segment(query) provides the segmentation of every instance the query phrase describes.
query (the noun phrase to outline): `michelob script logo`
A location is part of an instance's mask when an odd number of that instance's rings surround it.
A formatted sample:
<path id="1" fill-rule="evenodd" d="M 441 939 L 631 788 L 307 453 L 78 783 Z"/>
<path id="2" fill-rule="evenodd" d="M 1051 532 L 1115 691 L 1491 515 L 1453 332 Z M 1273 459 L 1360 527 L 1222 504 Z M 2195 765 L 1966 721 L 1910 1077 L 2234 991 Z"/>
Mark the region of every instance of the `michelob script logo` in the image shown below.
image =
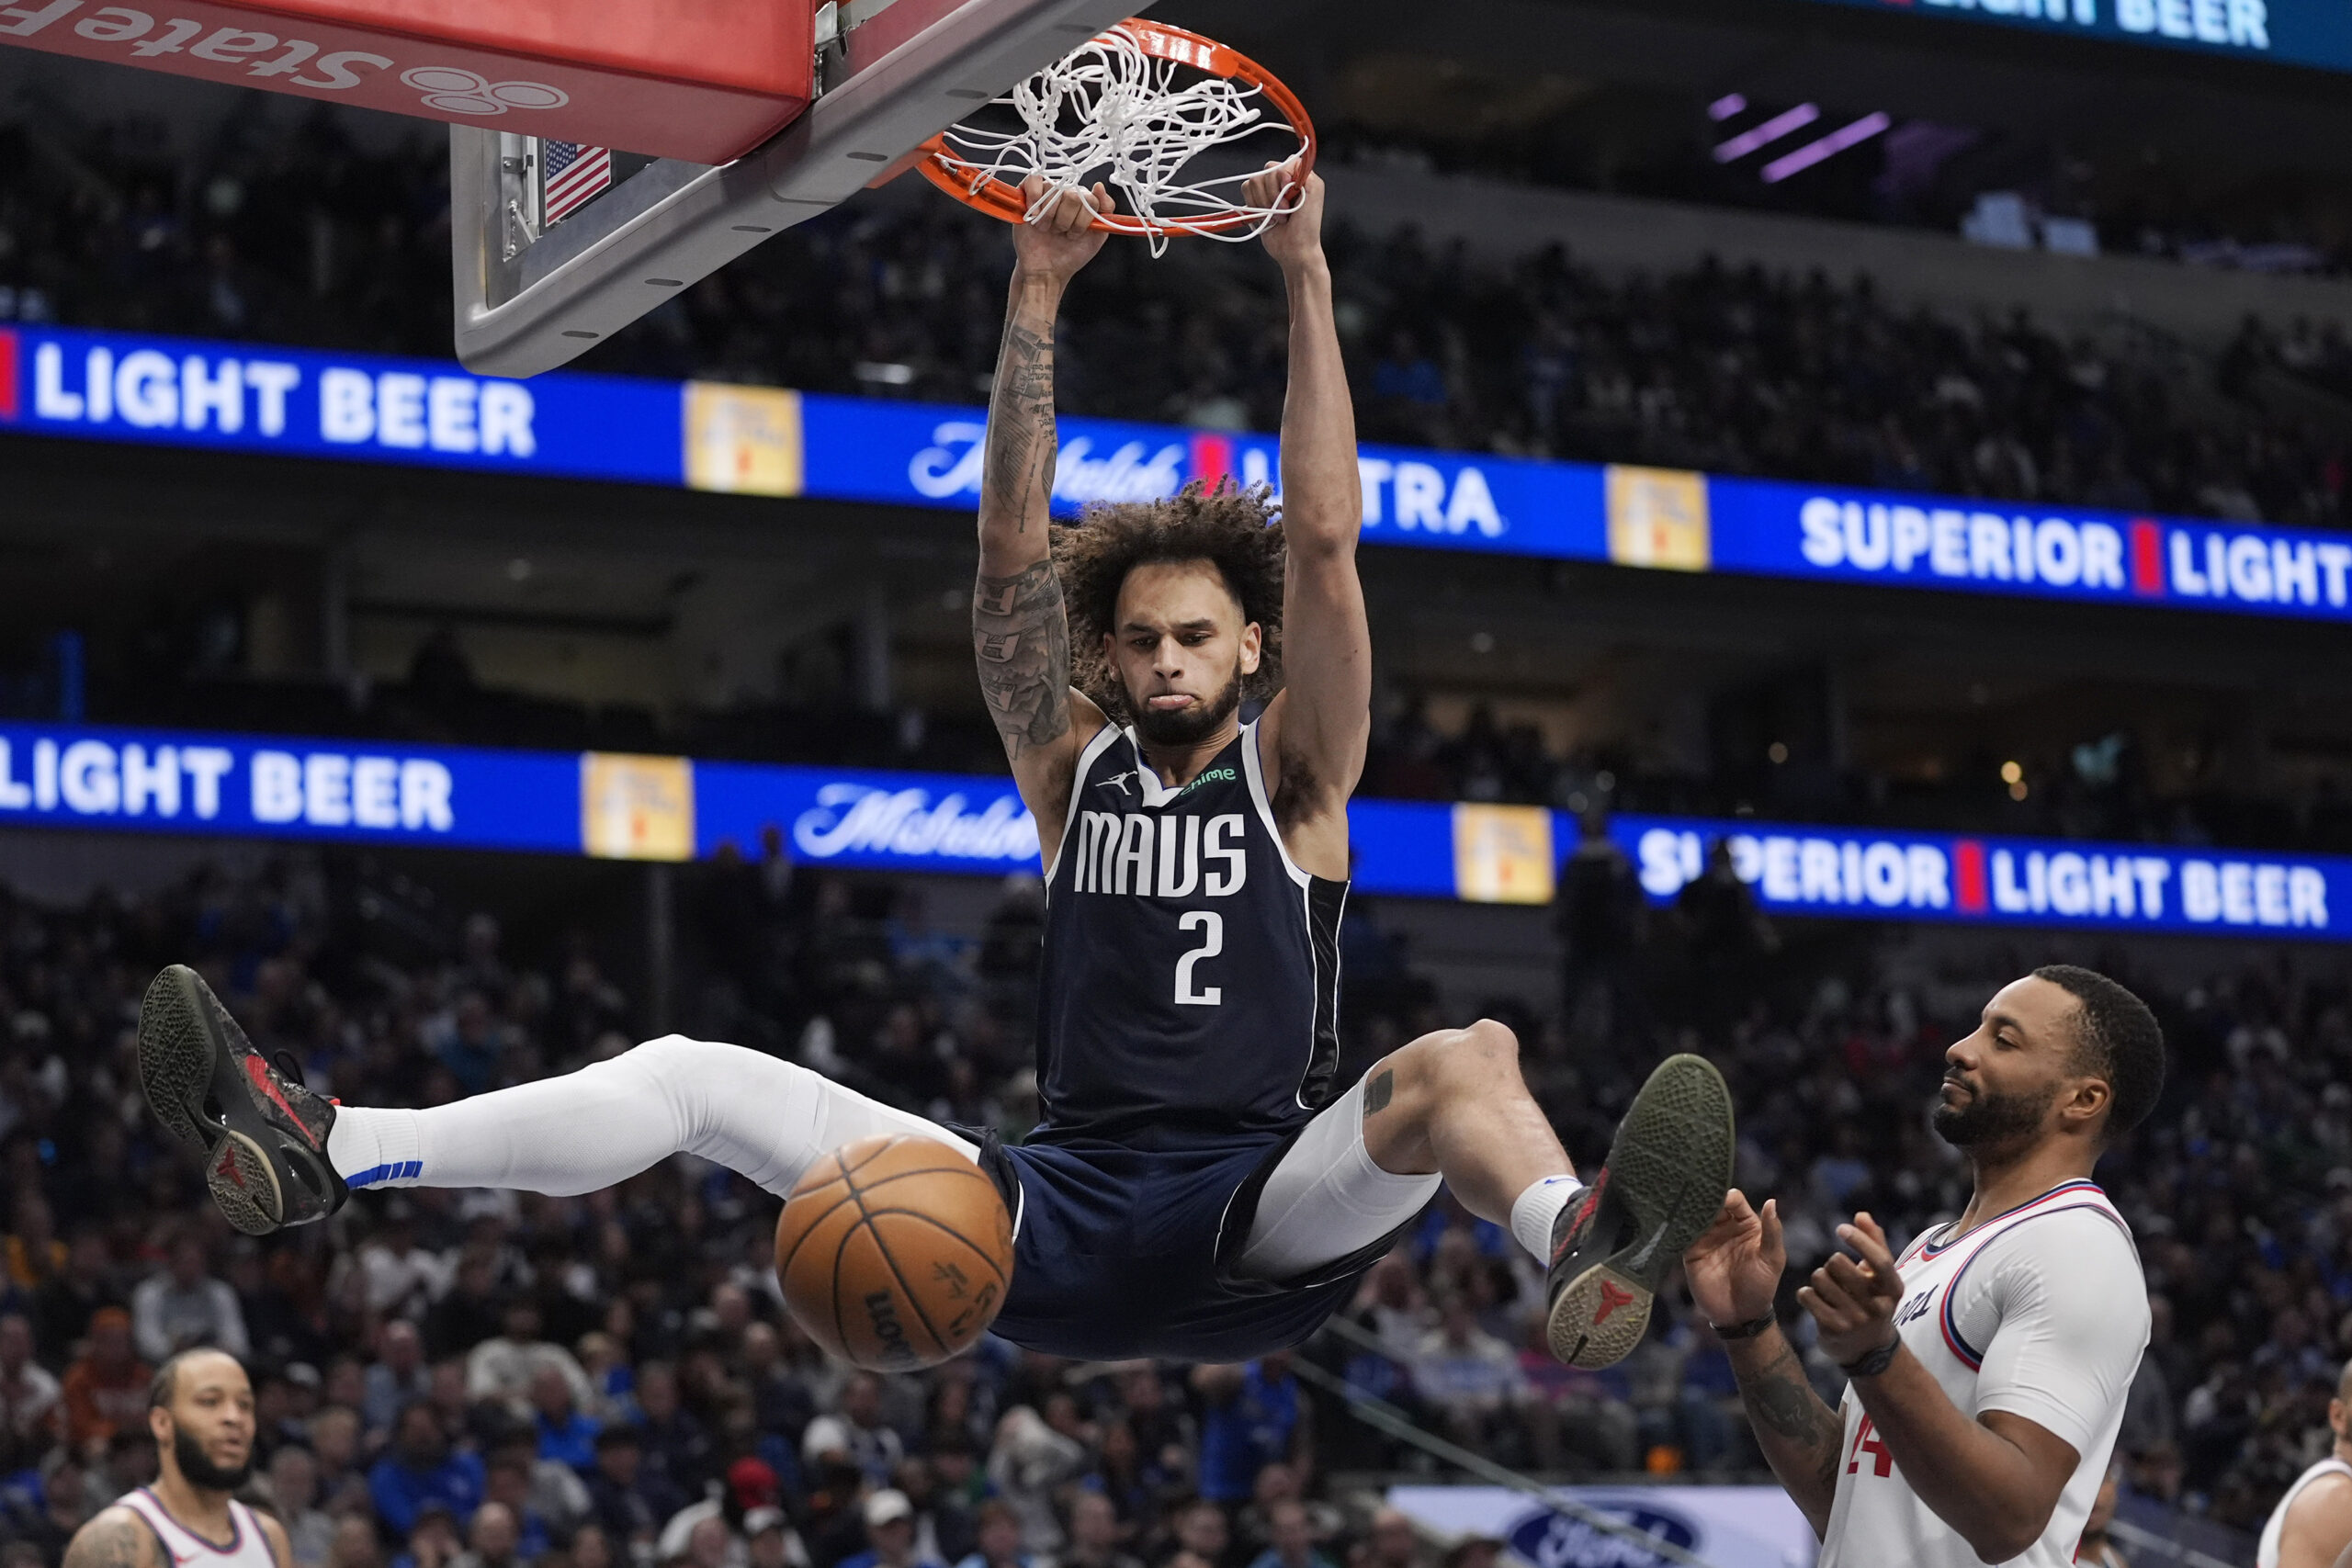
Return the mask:
<path id="1" fill-rule="evenodd" d="M 1092 438 L 1080 434 L 1064 441 L 1057 455 L 1054 500 L 1071 505 L 1165 499 L 1177 493 L 1184 481 L 1185 446 L 1180 442 L 1169 442 L 1154 451 L 1142 440 L 1126 441 L 1106 457 L 1095 457 Z M 941 423 L 933 431 L 933 445 L 918 451 L 909 464 L 908 480 L 922 496 L 935 500 L 978 494 L 985 453 L 985 422 L 960 420 Z"/>
<path id="2" fill-rule="evenodd" d="M 799 852 L 815 861 L 852 856 L 998 862 L 1011 868 L 1035 861 L 1040 852 L 1035 819 L 1010 791 L 1000 795 L 976 812 L 964 792 L 951 792 L 933 802 L 932 790 L 917 786 L 897 789 L 844 782 L 820 786 L 814 805 L 793 822 L 792 840 Z"/>

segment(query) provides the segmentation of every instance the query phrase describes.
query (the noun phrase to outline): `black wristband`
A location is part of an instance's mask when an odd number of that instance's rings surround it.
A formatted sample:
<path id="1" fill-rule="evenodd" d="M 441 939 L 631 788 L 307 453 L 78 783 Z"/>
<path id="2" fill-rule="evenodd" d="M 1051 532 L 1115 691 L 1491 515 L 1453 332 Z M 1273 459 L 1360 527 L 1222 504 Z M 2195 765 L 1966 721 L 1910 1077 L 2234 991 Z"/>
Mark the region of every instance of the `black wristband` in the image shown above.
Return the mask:
<path id="1" fill-rule="evenodd" d="M 1778 1318 L 1773 1312 L 1769 1311 L 1757 1318 L 1728 1326 L 1709 1325 L 1720 1341 L 1742 1340 L 1758 1337 L 1775 1325 Z"/>
<path id="2" fill-rule="evenodd" d="M 1850 1363 L 1841 1364 L 1839 1370 L 1851 1379 L 1879 1375 L 1887 1370 L 1903 1344 L 1900 1337 L 1896 1337 Z"/>

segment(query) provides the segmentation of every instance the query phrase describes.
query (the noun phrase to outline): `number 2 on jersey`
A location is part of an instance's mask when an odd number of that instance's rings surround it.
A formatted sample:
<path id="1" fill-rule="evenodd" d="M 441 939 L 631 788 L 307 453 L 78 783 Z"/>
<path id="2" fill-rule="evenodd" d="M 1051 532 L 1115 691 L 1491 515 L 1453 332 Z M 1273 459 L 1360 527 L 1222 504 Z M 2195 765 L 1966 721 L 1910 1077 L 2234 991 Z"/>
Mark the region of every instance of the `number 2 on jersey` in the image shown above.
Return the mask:
<path id="1" fill-rule="evenodd" d="M 1221 1005 L 1221 987 L 1200 987 L 1193 973 L 1197 962 L 1218 955 L 1223 949 L 1223 916 L 1216 911 L 1194 910 L 1184 913 L 1178 921 L 1179 931 L 1202 931 L 1204 936 L 1201 945 L 1181 955 L 1175 966 L 1174 1001 L 1180 1005 L 1213 1006 Z"/>

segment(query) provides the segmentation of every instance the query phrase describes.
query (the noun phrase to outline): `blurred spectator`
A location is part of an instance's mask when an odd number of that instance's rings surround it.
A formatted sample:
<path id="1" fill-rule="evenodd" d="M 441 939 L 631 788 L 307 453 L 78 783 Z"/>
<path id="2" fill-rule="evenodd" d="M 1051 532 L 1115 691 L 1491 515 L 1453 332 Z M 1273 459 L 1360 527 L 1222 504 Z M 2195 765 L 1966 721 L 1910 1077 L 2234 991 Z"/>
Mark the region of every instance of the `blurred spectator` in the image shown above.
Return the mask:
<path id="1" fill-rule="evenodd" d="M 356 1261 L 368 1312 L 394 1318 L 414 1320 L 422 1317 L 431 1303 L 448 1289 L 451 1275 L 447 1262 L 419 1241 L 413 1207 L 407 1199 L 395 1195 L 386 1204 L 380 1225 L 358 1250 Z"/>
<path id="2" fill-rule="evenodd" d="M 712 1441 L 701 1421 L 681 1404 L 675 1372 L 667 1363 L 647 1362 L 639 1369 L 638 1393 L 642 1417 L 637 1426 L 643 1443 L 643 1469 L 668 1489 L 687 1496 L 698 1496 L 717 1468 Z"/>
<path id="3" fill-rule="evenodd" d="M 369 1489 L 377 1515 L 395 1534 L 410 1535 L 424 1518 L 428 1506 L 438 1505 L 458 1524 L 469 1519 L 483 1495 L 485 1478 L 481 1456 L 469 1451 L 454 1451 L 432 1405 L 413 1403 L 397 1419 L 389 1450 L 369 1472 Z"/>
<path id="4" fill-rule="evenodd" d="M 1227 1511 L 1212 1499 L 1198 1497 L 1180 1506 L 1172 1517 L 1171 1549 L 1161 1561 L 1160 1568 L 1240 1568 Z"/>
<path id="5" fill-rule="evenodd" d="M 1007 1503 L 993 1500 L 981 1505 L 977 1514 L 977 1546 L 973 1551 L 957 1562 L 954 1568 L 1037 1568 L 1039 1559 L 1022 1550 L 1023 1520 Z"/>
<path id="6" fill-rule="evenodd" d="M 1456 1293 L 1442 1306 L 1439 1325 L 1423 1335 L 1409 1361 L 1415 1389 L 1441 1417 L 1452 1439 L 1477 1451 L 1492 1450 L 1503 1430 L 1501 1423 L 1531 1407 L 1531 1395 L 1512 1348 L 1479 1327 L 1468 1300 Z"/>
<path id="7" fill-rule="evenodd" d="M 10 1473 L 38 1465 L 43 1456 L 64 1437 L 66 1427 L 62 1387 L 55 1377 L 33 1360 L 34 1342 L 29 1324 L 20 1313 L 0 1314 L 0 1473 Z"/>
<path id="8" fill-rule="evenodd" d="M 742 1530 L 746 1568 L 787 1568 L 788 1564 L 806 1562 L 806 1551 L 793 1532 L 785 1511 L 775 1506 L 752 1509 L 744 1517 Z"/>
<path id="9" fill-rule="evenodd" d="M 1084 1473 L 1089 1458 L 1084 1442 L 1053 1427 L 1029 1405 L 1019 1405 L 1007 1412 L 999 1423 L 996 1439 L 988 1461 L 988 1477 L 997 1495 L 1021 1518 L 1023 1543 L 1031 1551 L 1052 1553 L 1061 1543 L 1061 1531 L 1053 1499 L 1060 1487 Z"/>
<path id="10" fill-rule="evenodd" d="M 131 1306 L 136 1345 L 141 1357 L 158 1364 L 177 1350 L 199 1344 L 214 1346 L 242 1359 L 251 1352 L 244 1317 L 235 1292 L 225 1282 L 208 1274 L 205 1245 L 194 1237 L 183 1236 L 171 1243 L 166 1269 L 150 1276 L 133 1291 Z"/>
<path id="11" fill-rule="evenodd" d="M 643 1542 L 650 1547 L 662 1522 L 686 1505 L 688 1497 L 662 1474 L 650 1474 L 643 1469 L 641 1438 L 633 1427 L 616 1425 L 600 1431 L 595 1441 L 595 1468 L 586 1478 L 595 1520 L 612 1540 L 625 1544 Z"/>
<path id="12" fill-rule="evenodd" d="M 6 1239 L 5 1258 L 7 1280 L 17 1292 L 34 1292 L 61 1275 L 67 1262 L 67 1247 L 55 1235 L 53 1216 L 49 1203 L 37 1191 L 21 1191 L 12 1205 L 12 1227 Z"/>
<path id="13" fill-rule="evenodd" d="M 473 1521 L 478 1530 L 482 1514 L 494 1506 L 504 1513 L 506 1528 L 514 1533 L 514 1553 L 531 1562 L 547 1552 L 554 1538 L 544 1517 L 530 1506 L 532 1462 L 526 1449 L 505 1448 L 491 1453 L 484 1465 L 483 1502 Z"/>
<path id="14" fill-rule="evenodd" d="M 1143 1568 L 1140 1561 L 1122 1549 L 1118 1514 L 1110 1500 L 1100 1493 L 1081 1490 L 1069 1503 L 1067 1545 L 1055 1560 L 1055 1568 Z"/>
<path id="15" fill-rule="evenodd" d="M 1383 1506 L 1375 1512 L 1359 1560 L 1351 1568 L 1432 1568 L 1411 1517 L 1395 1506 Z"/>
<path id="16" fill-rule="evenodd" d="M 520 1416 L 531 1408 L 535 1381 L 541 1371 L 551 1371 L 564 1382 L 574 1409 L 588 1403 L 593 1394 L 585 1373 L 569 1349 L 540 1338 L 542 1315 L 536 1303 L 520 1299 L 508 1304 L 503 1314 L 502 1334 L 475 1345 L 467 1359 L 466 1393 L 469 1401 L 498 1399 Z"/>
<path id="17" fill-rule="evenodd" d="M 916 1528 L 912 1505 L 903 1493 L 885 1486 L 869 1494 L 861 1507 L 868 1544 L 866 1550 L 843 1559 L 837 1568 L 944 1568 L 940 1564 L 922 1559 L 916 1553 Z"/>
<path id="18" fill-rule="evenodd" d="M 318 1505 L 316 1461 L 309 1450 L 299 1444 L 284 1444 L 272 1455 L 266 1472 L 278 1517 L 287 1529 L 293 1561 L 303 1568 L 318 1568 L 326 1562 L 333 1549 L 335 1523 Z"/>
<path id="19" fill-rule="evenodd" d="M 1286 1352 L 1241 1366 L 1204 1366 L 1194 1369 L 1192 1384 L 1205 1406 L 1201 1427 L 1198 1484 L 1201 1495 L 1223 1504 L 1238 1504 L 1250 1498 L 1261 1468 L 1279 1461 L 1311 1471 L 1312 1450 L 1308 1410 Z"/>
<path id="20" fill-rule="evenodd" d="M 467 1550 L 454 1559 L 449 1568 L 518 1568 L 518 1526 L 510 1509 L 496 1502 L 485 1502 L 475 1511 L 469 1532 Z"/>
<path id="21" fill-rule="evenodd" d="M 338 1405 L 322 1408 L 310 1422 L 311 1450 L 316 1470 L 316 1487 L 322 1509 L 332 1515 L 368 1505 L 368 1477 L 363 1464 L 361 1422 L 356 1411 L 348 1406 Z"/>
<path id="22" fill-rule="evenodd" d="M 1605 1011 L 1595 1026 L 1595 1032 L 1606 1038 L 1619 1028 L 1633 1033 L 1642 1027 L 1636 960 L 1646 907 L 1631 863 L 1609 833 L 1606 814 L 1591 807 L 1583 814 L 1578 843 L 1558 869 L 1554 903 L 1554 929 L 1563 947 L 1562 1016 L 1572 1027 L 1589 992 L 1597 988 Z"/>
<path id="23" fill-rule="evenodd" d="M 572 1387 L 560 1368 L 549 1365 L 540 1367 L 530 1382 L 540 1458 L 560 1462 L 583 1474 L 594 1465 L 594 1441 L 603 1423 L 576 1408 Z"/>
<path id="24" fill-rule="evenodd" d="M 850 1463 L 876 1485 L 887 1484 L 904 1455 L 901 1438 L 882 1418 L 882 1383 L 872 1373 L 854 1372 L 842 1382 L 838 1413 L 818 1416 L 808 1423 L 800 1443 L 803 1463 L 814 1466 L 831 1458 Z"/>
<path id="25" fill-rule="evenodd" d="M 423 1339 L 415 1325 L 404 1317 L 384 1319 L 377 1338 L 378 1356 L 365 1371 L 365 1401 L 362 1411 L 368 1432 L 388 1433 L 401 1409 L 430 1395 L 432 1373 L 424 1359 Z"/>
<path id="26" fill-rule="evenodd" d="M 111 1305 L 96 1312 L 91 1321 L 87 1349 L 67 1370 L 62 1380 L 69 1437 L 77 1452 L 100 1452 L 119 1431 L 144 1431 L 151 1369 L 133 1350 L 130 1313 Z"/>
<path id="27" fill-rule="evenodd" d="M 1329 1559 L 1317 1550 L 1306 1507 L 1295 1500 L 1278 1502 L 1270 1512 L 1268 1546 L 1252 1562 L 1250 1568 L 1335 1568 Z"/>
<path id="28" fill-rule="evenodd" d="M 374 1521 L 364 1514 L 345 1514 L 335 1524 L 333 1541 L 326 1562 L 328 1568 L 384 1568 L 385 1559 L 379 1547 Z"/>
<path id="29" fill-rule="evenodd" d="M 460 1526 L 447 1503 L 435 1500 L 422 1504 L 405 1532 L 406 1549 L 392 1558 L 390 1568 L 453 1568 L 465 1548 Z"/>
<path id="30" fill-rule="evenodd" d="M 64 1268 L 43 1283 L 34 1293 L 29 1311 L 40 1351 L 48 1360 L 62 1363 L 76 1342 L 88 1333 L 93 1316 L 102 1307 L 125 1305 L 108 1279 L 109 1261 L 106 1236 L 96 1230 L 78 1232 L 68 1247 Z"/>

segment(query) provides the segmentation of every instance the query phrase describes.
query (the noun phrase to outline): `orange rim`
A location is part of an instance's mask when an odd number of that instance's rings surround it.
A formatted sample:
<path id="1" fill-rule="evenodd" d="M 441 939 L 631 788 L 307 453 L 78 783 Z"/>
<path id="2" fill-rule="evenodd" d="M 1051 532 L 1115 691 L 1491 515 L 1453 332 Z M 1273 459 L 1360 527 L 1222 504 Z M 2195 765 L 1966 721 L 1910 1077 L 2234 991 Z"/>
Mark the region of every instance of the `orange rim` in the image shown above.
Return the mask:
<path id="1" fill-rule="evenodd" d="M 1299 179 L 1312 171 L 1317 146 L 1313 127 L 1302 105 L 1287 86 L 1252 59 L 1189 29 L 1132 17 L 1111 30 L 1126 32 L 1145 55 L 1196 68 L 1209 74 L 1254 86 L 1279 111 L 1299 139 Z M 960 157 L 949 145 L 943 131 L 920 146 L 916 166 L 933 185 L 985 214 L 1010 222 L 1023 221 L 1028 207 L 1016 186 Z M 1097 217 L 1091 225 L 1093 230 L 1133 236 L 1212 233 L 1248 226 L 1261 220 L 1259 214 L 1239 211 L 1195 219 L 1168 220 L 1148 224 L 1126 212 Z"/>

